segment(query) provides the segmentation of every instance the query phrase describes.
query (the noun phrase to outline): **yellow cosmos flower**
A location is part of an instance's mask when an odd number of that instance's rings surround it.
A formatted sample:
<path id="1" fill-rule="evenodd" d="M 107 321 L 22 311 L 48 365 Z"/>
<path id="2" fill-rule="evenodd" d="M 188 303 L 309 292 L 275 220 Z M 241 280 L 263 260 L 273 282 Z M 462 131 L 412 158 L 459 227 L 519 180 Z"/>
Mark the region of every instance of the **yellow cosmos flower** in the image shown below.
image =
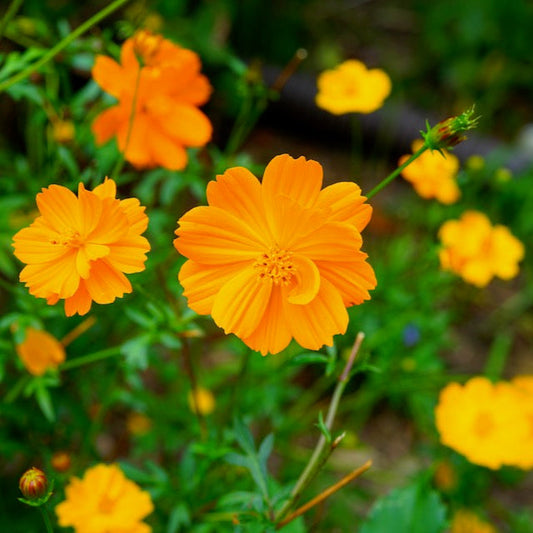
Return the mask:
<path id="1" fill-rule="evenodd" d="M 519 412 L 523 417 L 526 428 L 522 440 L 522 444 L 513 462 L 517 467 L 524 469 L 533 469 L 533 375 L 523 375 L 513 378 L 511 381 L 512 386 L 516 389 L 519 396 L 519 401 L 520 405 Z"/>
<path id="2" fill-rule="evenodd" d="M 188 396 L 188 404 L 191 411 L 195 413 L 197 407 L 200 414 L 205 416 L 210 414 L 214 411 L 215 407 L 215 399 L 211 391 L 202 387 L 198 387 L 193 391 L 189 391 Z"/>
<path id="3" fill-rule="evenodd" d="M 16 345 L 16 352 L 26 368 L 33 375 L 38 376 L 42 375 L 49 369 L 54 369 L 66 359 L 65 350 L 63 344 L 53 336 L 45 331 L 35 329 L 31 327 L 27 327 L 25 334 L 25 338 L 23 342 Z"/>
<path id="4" fill-rule="evenodd" d="M 55 507 L 55 511 L 58 518 L 58 522 L 61 527 L 73 527 L 76 533 L 150 533 L 153 529 L 141 521 L 153 511 L 153 505 L 149 494 L 132 481 L 127 479 L 117 465 L 110 465 L 100 464 L 86 470 L 83 479 L 72 477 L 66 489 L 66 499 Z"/>
<path id="5" fill-rule="evenodd" d="M 441 391 L 438 404 L 435 410 L 436 424 L 442 443 L 452 448 L 466 457 L 470 462 L 497 470 L 503 465 L 516 464 L 516 459 L 522 456 L 525 450 L 524 438 L 528 430 L 520 405 L 520 397 L 512 385 L 502 382 L 494 385 L 485 377 L 476 377 L 471 379 L 463 386 L 457 383 L 451 383 Z"/>
<path id="6" fill-rule="evenodd" d="M 460 196 L 460 191 L 456 181 L 457 174 L 459 169 L 459 162 L 458 158 L 444 149 L 441 149 L 445 156 L 436 151 L 426 151 L 402 171 L 402 176 L 413 185 L 417 194 L 426 199 L 434 198 L 444 204 L 451 204 L 457 201 Z M 412 142 L 412 148 L 413 154 L 422 147 L 423 142 L 420 138 Z M 401 157 L 398 163 L 400 166 L 412 155 L 408 154 Z"/>
<path id="7" fill-rule="evenodd" d="M 266 168 L 262 183 L 246 169 L 238 167 L 230 169 L 209 184 L 207 190 L 208 206 L 194 208 L 180 219 L 174 243 L 178 251 L 189 259 L 181 269 L 179 276 L 190 307 L 200 314 L 211 314 L 217 324 L 228 333 L 234 333 L 253 349 L 263 354 L 280 352 L 294 339 L 303 347 L 313 350 L 333 343 L 333 335 L 345 332 L 348 322 L 346 307 L 361 303 L 370 297 L 368 291 L 376 286 L 375 273 L 366 261 L 367 255 L 361 251 L 362 239 L 360 233 L 370 219 L 372 210 L 356 184 L 344 182 L 331 185 L 321 191 L 323 172 L 320 164 L 302 157 L 294 159 L 285 154 L 274 158 Z"/>
<path id="8" fill-rule="evenodd" d="M 20 280 L 24 282 L 34 296 L 47 299 L 48 304 L 54 304 L 64 298 L 66 316 L 87 314 L 93 302 L 107 304 L 133 290 L 125 274 L 142 271 L 150 245 L 141 235 L 147 227 L 148 219 L 136 198 L 116 200 L 116 186 L 113 180 L 107 180 L 90 192 L 80 182 L 77 196 L 64 186 L 54 185 L 44 189 L 37 196 L 37 204 L 41 215 L 30 226 L 19 231 L 14 237 L 15 256 L 27 265 L 20 274 Z"/>
<path id="9" fill-rule="evenodd" d="M 449 270 L 456 273 L 469 283 L 483 288 L 496 276 L 502 279 L 507 280 L 514 278 L 519 272 L 518 262 L 524 257 L 525 251 L 523 244 L 513 236 L 507 227 L 500 225 L 492 226 L 488 218 L 482 213 L 474 211 L 466 211 L 459 220 L 451 220 L 444 223 L 439 231 L 439 236 L 443 246 L 439 254 L 441 266 L 444 270 Z"/>
<path id="10" fill-rule="evenodd" d="M 371 113 L 382 107 L 385 98 L 390 94 L 392 86 L 389 76 L 381 69 L 367 69 L 362 62 L 355 60 L 347 60 L 332 70 L 326 70 L 319 75 L 317 80 L 318 92 L 316 99 L 317 106 L 333 114 L 339 115 L 352 112 Z"/>
<path id="11" fill-rule="evenodd" d="M 466 510 L 459 510 L 454 514 L 449 533 L 497 533 L 497 530 L 490 524 L 482 520 L 473 512 Z"/>

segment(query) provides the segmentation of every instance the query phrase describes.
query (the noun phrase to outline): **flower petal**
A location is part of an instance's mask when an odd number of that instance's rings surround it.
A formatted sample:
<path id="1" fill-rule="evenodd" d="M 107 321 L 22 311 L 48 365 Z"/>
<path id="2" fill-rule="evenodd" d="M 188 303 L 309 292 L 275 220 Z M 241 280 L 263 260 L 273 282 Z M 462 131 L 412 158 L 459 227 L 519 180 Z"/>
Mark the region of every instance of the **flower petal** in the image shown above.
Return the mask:
<path id="1" fill-rule="evenodd" d="M 307 160 L 302 156 L 296 160 L 285 153 L 272 159 L 265 169 L 263 180 L 263 197 L 266 209 L 275 212 L 278 196 L 288 196 L 301 205 L 307 207 L 313 206 L 318 196 L 322 186 L 323 174 L 322 166 L 314 160 Z"/>
<path id="2" fill-rule="evenodd" d="M 144 270 L 144 264 L 147 258 L 146 254 L 150 249 L 150 245 L 147 239 L 139 235 L 129 234 L 115 243 L 111 244 L 109 248 L 110 252 L 107 258 L 108 263 L 114 268 L 124 273 L 134 273 Z"/>
<path id="3" fill-rule="evenodd" d="M 315 299 L 305 305 L 294 305 L 284 300 L 284 315 L 291 318 L 288 323 L 294 338 L 302 347 L 316 351 L 324 345 L 333 346 L 333 335 L 345 333 L 348 323 L 348 315 L 340 294 L 334 286 L 326 279 L 322 277 L 319 291 Z"/>
<path id="4" fill-rule="evenodd" d="M 214 264 L 234 263 L 240 261 L 252 260 L 264 250 L 260 240 L 262 236 L 255 233 L 234 216 L 218 207 L 205 206 L 195 208 L 188 212 L 178 221 L 180 226 L 175 232 L 178 238 L 174 240 L 174 246 L 182 255 L 199 263 Z"/>
<path id="5" fill-rule="evenodd" d="M 321 276 L 331 282 L 341 295 L 345 306 L 357 305 L 370 298 L 368 291 L 374 289 L 377 284 L 375 274 L 371 266 L 366 261 L 367 254 L 358 251 L 352 261 L 347 261 L 343 262 L 317 261 L 316 264 Z"/>
<path id="6" fill-rule="evenodd" d="M 227 282 L 223 286 L 215 297 L 212 312 L 212 316 L 217 325 L 225 330 L 226 334 L 233 333 L 241 338 L 249 337 L 258 326 L 262 319 L 269 301 L 272 288 L 272 284 L 261 280 L 253 266 L 249 266 Z"/>
<path id="7" fill-rule="evenodd" d="M 297 283 L 288 294 L 288 301 L 293 304 L 303 305 L 308 303 L 316 297 L 320 287 L 320 274 L 318 269 L 314 262 L 303 256 L 295 255 L 290 259 L 294 266 L 294 277 Z"/>
<path id="8" fill-rule="evenodd" d="M 121 105 L 117 105 L 105 110 L 96 117 L 91 126 L 91 130 L 95 136 L 96 145 L 101 145 L 105 143 L 115 136 L 118 132 L 120 125 L 128 121 L 129 114 L 126 108 Z"/>
<path id="9" fill-rule="evenodd" d="M 199 314 L 207 315 L 211 313 L 215 297 L 223 286 L 246 267 L 249 263 L 235 263 L 224 265 L 211 265 L 199 264 L 188 259 L 181 268 L 179 274 L 179 280 L 184 288 L 184 296 L 187 298 L 189 307 Z"/>
<path id="10" fill-rule="evenodd" d="M 80 216 L 78 200 L 75 194 L 65 187 L 57 185 L 51 185 L 47 188 L 43 188 L 41 193 L 37 194 L 36 200 L 40 213 L 49 225 L 59 232 L 69 229 L 80 229 Z"/>
<path id="11" fill-rule="evenodd" d="M 292 336 L 289 326 L 290 319 L 284 313 L 284 309 L 282 301 L 282 290 L 278 287 L 273 287 L 270 298 L 266 307 L 262 318 L 257 327 L 251 335 L 242 339 L 244 343 L 252 349 L 258 351 L 263 355 L 280 353 L 290 343 Z"/>
<path id="12" fill-rule="evenodd" d="M 75 315 L 76 313 L 82 316 L 86 314 L 91 309 L 92 301 L 91 297 L 85 285 L 84 280 L 81 280 L 77 291 L 70 297 L 65 299 L 65 313 L 67 317 Z"/>
<path id="13" fill-rule="evenodd" d="M 261 185 L 257 178 L 249 171 L 241 166 L 228 169 L 223 175 L 218 175 L 216 181 L 209 181 L 207 188 L 207 198 L 209 205 L 223 209 L 240 219 L 259 235 L 264 235 L 265 247 L 272 238 L 266 221 L 261 192 Z"/>
<path id="14" fill-rule="evenodd" d="M 94 80 L 103 90 L 115 97 L 119 98 L 124 88 L 123 69 L 118 63 L 109 57 L 102 55 L 98 55 L 91 72 Z"/>
<path id="15" fill-rule="evenodd" d="M 150 118 L 151 127 L 146 138 L 147 146 L 150 154 L 151 166 L 155 166 L 159 165 L 170 170 L 180 170 L 186 167 L 188 160 L 187 153 L 182 142 L 175 139 L 162 130 L 160 123 Z"/>
<path id="16" fill-rule="evenodd" d="M 59 238 L 59 234 L 50 230 L 42 225 L 36 225 L 34 222 L 30 227 L 21 229 L 13 238 L 14 255 L 21 261 L 27 264 L 35 264 L 44 263 L 57 260 L 70 250 L 61 244 L 53 244 L 53 241 Z"/>
<path id="17" fill-rule="evenodd" d="M 121 297 L 126 293 L 132 293 L 132 288 L 130 283 L 123 273 L 110 266 L 105 260 L 97 260 L 92 264 L 89 278 L 85 279 L 85 286 L 90 296 L 96 303 L 105 304 L 113 302 L 117 297 Z"/>
<path id="18" fill-rule="evenodd" d="M 370 220 L 372 213 L 372 207 L 365 203 L 366 197 L 361 195 L 361 190 L 359 186 L 354 183 L 348 182 L 340 182 L 324 188 L 320 193 L 315 207 L 331 208 L 331 214 L 329 218 L 332 221 L 345 222 L 354 225 L 360 233 L 366 226 Z"/>

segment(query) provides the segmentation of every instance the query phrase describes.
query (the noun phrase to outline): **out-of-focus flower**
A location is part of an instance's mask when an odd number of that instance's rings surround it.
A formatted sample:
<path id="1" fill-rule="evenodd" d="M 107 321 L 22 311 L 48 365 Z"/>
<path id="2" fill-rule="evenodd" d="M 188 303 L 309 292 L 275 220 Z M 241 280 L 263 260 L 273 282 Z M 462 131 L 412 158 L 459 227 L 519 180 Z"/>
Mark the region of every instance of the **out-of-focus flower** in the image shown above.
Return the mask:
<path id="1" fill-rule="evenodd" d="M 53 454 L 51 458 L 51 464 L 52 468 L 58 472 L 65 472 L 70 469 L 72 461 L 71 460 L 71 456 L 68 452 L 64 451 L 58 451 Z"/>
<path id="2" fill-rule="evenodd" d="M 476 513 L 463 509 L 454 513 L 450 527 L 449 533 L 497 533 L 497 531 L 490 523 L 483 521 Z"/>
<path id="3" fill-rule="evenodd" d="M 440 491 L 445 492 L 449 492 L 453 490 L 457 487 L 458 480 L 456 471 L 450 461 L 444 460 L 439 462 L 435 470 L 434 475 L 434 481 L 435 485 Z"/>
<path id="4" fill-rule="evenodd" d="M 19 484 L 20 491 L 27 500 L 32 501 L 38 500 L 47 495 L 49 483 L 45 473 L 39 469 L 32 467 L 23 474 L 20 479 Z"/>
<path id="5" fill-rule="evenodd" d="M 139 436 L 144 435 L 148 433 L 152 427 L 152 423 L 151 419 L 147 416 L 141 413 L 136 412 L 132 412 L 127 419 L 127 427 L 129 432 L 134 435 Z"/>
<path id="6" fill-rule="evenodd" d="M 52 135 L 55 141 L 60 144 L 65 144 L 73 140 L 75 135 L 75 130 L 74 123 L 69 120 L 65 120 L 57 119 L 52 122 Z"/>
<path id="7" fill-rule="evenodd" d="M 467 282 L 479 287 L 484 287 L 496 276 L 502 279 L 507 280 L 514 278 L 518 273 L 519 269 L 518 264 L 524 256 L 525 252 L 523 244 L 503 225 L 492 226 L 488 218 L 482 213 L 474 211 L 466 211 L 459 220 L 451 220 L 444 223 L 439 230 L 439 235 L 442 245 L 439 255 L 441 266 L 444 270 L 449 270 L 459 275 Z"/>
<path id="8" fill-rule="evenodd" d="M 485 164 L 485 159 L 480 155 L 471 155 L 467 160 L 465 165 L 467 169 L 474 171 L 478 171 L 484 168 Z"/>
<path id="9" fill-rule="evenodd" d="M 120 468 L 116 465 L 99 464 L 87 470 L 82 479 L 72 477 L 66 489 L 66 499 L 55 507 L 55 511 L 58 518 L 58 522 L 61 527 L 73 527 L 76 533 L 150 533 L 153 529 L 141 521 L 153 511 L 153 505 L 149 494 L 132 481 L 126 478 Z"/>
<path id="10" fill-rule="evenodd" d="M 313 350 L 333 343 L 333 335 L 345 332 L 348 322 L 347 307 L 361 303 L 370 297 L 368 291 L 377 285 L 374 273 L 361 249 L 362 241 L 361 232 L 371 217 L 371 209 L 356 183 L 340 182 L 321 190 L 323 175 L 321 164 L 301 157 L 294 159 L 285 154 L 276 157 L 268 164 L 261 184 L 247 169 L 239 167 L 230 169 L 209 184 L 207 190 L 208 206 L 194 208 L 180 219 L 174 243 L 178 251 L 189 259 L 182 267 L 179 276 L 190 307 L 200 314 L 211 314 L 216 322 L 227 334 L 234 333 L 253 349 L 264 354 L 281 352 L 293 337 L 301 346 Z"/>
<path id="11" fill-rule="evenodd" d="M 60 341 L 46 331 L 40 330 L 28 327 L 25 332 L 25 337 L 24 341 L 16 345 L 16 350 L 19 357 L 28 371 L 33 375 L 38 376 L 42 375 L 49 369 L 56 369 L 58 365 L 65 361 L 66 356 L 64 347 Z"/>
<path id="12" fill-rule="evenodd" d="M 188 404 L 190 409 L 194 414 L 198 408 L 200 414 L 205 416 L 210 414 L 214 411 L 216 402 L 215 403 L 215 398 L 211 392 L 211 391 L 202 387 L 197 387 L 194 391 L 190 390 L 188 394 Z"/>
<path id="13" fill-rule="evenodd" d="M 517 466 L 523 469 L 529 469 L 533 468 L 533 375 L 522 375 L 514 378 L 511 381 L 512 386 L 516 389 L 519 396 L 519 404 L 520 402 L 519 412 L 523 417 L 526 427 L 526 431 L 522 439 L 523 445 L 513 462 Z"/>
<path id="14" fill-rule="evenodd" d="M 445 150 L 442 150 L 442 153 L 427 151 L 423 153 L 403 170 L 401 173 L 404 178 L 412 184 L 418 194 L 422 197 L 426 199 L 434 198 L 444 204 L 450 204 L 455 202 L 460 196 L 460 191 L 456 180 L 459 167 L 459 159 Z M 412 142 L 412 151 L 414 153 L 420 149 L 424 143 L 420 138 Z M 408 154 L 401 157 L 398 163 L 400 166 L 412 155 Z"/>
<path id="15" fill-rule="evenodd" d="M 142 235 L 148 225 L 148 218 L 138 200 L 134 198 L 116 200 L 116 186 L 113 180 L 107 180 L 90 192 L 80 182 L 77 196 L 66 187 L 55 185 L 43 189 L 37 196 L 37 204 L 41 215 L 30 226 L 19 231 L 14 237 L 15 256 L 26 264 L 20 275 L 20 280 L 24 282 L 34 296 L 47 299 L 48 304 L 55 304 L 61 299 L 65 299 L 65 310 L 67 317 L 78 313 L 84 316 L 90 309 L 92 302 L 107 304 L 132 291 L 131 284 L 124 274 L 142 271 L 150 245 Z"/>
<path id="16" fill-rule="evenodd" d="M 116 136 L 119 149 L 124 153 L 125 159 L 138 168 L 149 168 L 159 166 L 176 170 L 183 169 L 187 163 L 186 147 L 204 146 L 211 138 L 212 130 L 211 121 L 197 108 L 208 100 L 212 89 L 207 78 L 200 73 L 201 65 L 199 57 L 193 51 L 182 48 L 161 36 L 142 30 L 124 42 L 121 51 L 120 64 L 108 57 L 99 55 L 92 70 L 93 79 L 107 92 L 118 100 L 117 104 L 100 114 L 92 125 L 97 144 L 102 144 Z"/>
<path id="17" fill-rule="evenodd" d="M 513 386 L 504 382 L 493 384 L 485 377 L 476 377 L 471 379 L 463 386 L 457 383 L 451 383 L 441 391 L 438 404 L 435 410 L 436 423 L 442 443 L 452 448 L 466 457 L 470 462 L 496 470 L 503 465 L 517 465 L 517 458 L 526 453 L 527 443 L 523 440 L 529 431 L 520 406 L 520 397 Z"/>
<path id="18" fill-rule="evenodd" d="M 506 183 L 512 179 L 512 174 L 511 170 L 505 167 L 500 167 L 495 171 L 494 178 L 497 182 L 502 183 Z"/>
<path id="19" fill-rule="evenodd" d="M 317 78 L 318 92 L 316 99 L 317 106 L 333 114 L 339 115 L 354 112 L 365 113 L 371 113 L 382 107 L 384 101 L 390 93 L 392 87 L 390 79 L 382 69 L 368 69 L 362 62 L 355 60 L 347 60 L 334 69 L 322 72 Z"/>

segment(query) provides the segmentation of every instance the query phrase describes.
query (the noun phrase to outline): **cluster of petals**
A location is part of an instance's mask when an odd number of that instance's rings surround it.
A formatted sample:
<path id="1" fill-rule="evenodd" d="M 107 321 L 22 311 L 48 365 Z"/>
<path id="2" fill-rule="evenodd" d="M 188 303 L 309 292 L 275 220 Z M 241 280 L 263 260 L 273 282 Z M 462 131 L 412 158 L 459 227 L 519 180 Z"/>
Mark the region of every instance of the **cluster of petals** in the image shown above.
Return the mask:
<path id="1" fill-rule="evenodd" d="M 439 401 L 435 411 L 436 425 L 440 435 L 441 442 L 465 456 L 470 462 L 493 469 L 497 469 L 505 465 L 528 469 L 533 468 L 533 376 L 520 376 L 509 382 L 499 382 L 494 384 L 484 377 L 473 377 L 464 386 L 457 383 L 450 383 L 440 392 Z"/>
<path id="2" fill-rule="evenodd" d="M 98 464 L 86 471 L 82 479 L 72 477 L 65 490 L 66 499 L 55 507 L 58 522 L 61 527 L 72 527 L 76 533 L 150 533 L 153 529 L 142 521 L 147 516 L 154 510 L 150 495 L 131 480 L 127 479 L 121 470 L 117 465 Z"/>
<path id="3" fill-rule="evenodd" d="M 451 204 L 455 202 L 459 199 L 461 193 L 457 183 L 457 176 L 459 169 L 459 159 L 443 148 L 439 151 L 433 151 L 427 150 L 424 152 L 401 172 L 402 176 L 413 185 L 417 194 L 423 198 L 428 199 L 434 198 L 444 204 Z M 412 142 L 412 149 L 413 153 L 417 152 L 422 146 L 425 141 L 418 139 Z M 411 157 L 411 154 L 406 154 L 401 157 L 398 163 L 400 166 Z"/>
<path id="4" fill-rule="evenodd" d="M 368 69 L 362 62 L 355 60 L 347 60 L 334 69 L 322 72 L 317 78 L 318 91 L 316 98 L 317 106 L 335 115 L 357 112 L 366 114 L 371 113 L 382 107 L 384 101 L 390 93 L 392 86 L 389 76 L 382 69 Z"/>
<path id="5" fill-rule="evenodd" d="M 449 220 L 442 225 L 439 231 L 439 236 L 442 246 L 439 255 L 441 266 L 444 270 L 451 271 L 462 277 L 465 281 L 478 287 L 485 287 L 495 276 L 505 280 L 513 279 L 519 272 L 519 263 L 525 255 L 524 245 L 503 225 L 492 226 L 486 215 L 476 211 L 466 211 L 459 220 Z"/>
<path id="6" fill-rule="evenodd" d="M 143 271 L 150 244 L 141 234 L 147 229 L 148 221 L 144 208 L 136 198 L 116 199 L 116 185 L 113 180 L 108 179 L 90 192 L 80 182 L 77 196 L 64 186 L 54 185 L 42 189 L 36 198 L 40 215 L 30 226 L 19 231 L 13 238 L 14 255 L 26 265 L 20 273 L 20 280 L 28 287 L 31 294 L 39 298 L 45 298 L 50 305 L 64 299 L 66 316 L 86 314 L 90 309 L 93 301 L 100 304 L 112 303 L 116 298 L 132 291 L 131 285 L 125 274 Z"/>
<path id="7" fill-rule="evenodd" d="M 99 55 L 92 70 L 93 79 L 108 93 L 117 99 L 117 104 L 102 112 L 93 123 L 92 128 L 97 144 L 103 144 L 116 136 L 119 149 L 124 153 L 124 158 L 138 168 L 151 168 L 159 166 L 174 170 L 184 169 L 188 161 L 186 147 L 204 146 L 211 138 L 212 130 L 211 121 L 197 108 L 208 101 L 212 90 L 207 78 L 200 73 L 201 63 L 198 55 L 146 30 L 141 30 L 125 41 L 121 49 L 120 64 L 107 56 Z"/>
<path id="8" fill-rule="evenodd" d="M 368 291 L 377 285 L 374 273 L 361 249 L 362 241 L 361 232 L 370 219 L 372 210 L 356 184 L 347 182 L 336 183 L 321 190 L 324 171 L 318 162 L 301 157 L 296 160 L 286 154 L 275 157 L 268 165 L 261 183 L 249 170 L 241 167 L 231 168 L 207 185 L 208 206 L 195 207 L 180 219 L 174 243 L 178 251 L 188 259 L 180 270 L 179 277 L 190 307 L 200 314 L 211 314 L 215 322 L 227 333 L 233 333 L 253 349 L 264 354 L 281 352 L 293 338 L 302 346 L 314 350 L 333 343 L 333 335 L 345 332 L 348 322 L 346 307 L 361 303 L 370 297 Z"/>
<path id="9" fill-rule="evenodd" d="M 483 520 L 474 512 L 464 509 L 460 509 L 454 513 L 450 526 L 449 533 L 497 533 L 496 529 L 489 523 Z"/>
<path id="10" fill-rule="evenodd" d="M 42 375 L 49 369 L 55 369 L 60 364 L 64 362 L 66 357 L 64 345 L 48 332 L 30 327 L 25 330 L 25 339 L 16 345 L 16 351 L 20 359 L 28 371 L 33 375 L 38 376 Z"/>

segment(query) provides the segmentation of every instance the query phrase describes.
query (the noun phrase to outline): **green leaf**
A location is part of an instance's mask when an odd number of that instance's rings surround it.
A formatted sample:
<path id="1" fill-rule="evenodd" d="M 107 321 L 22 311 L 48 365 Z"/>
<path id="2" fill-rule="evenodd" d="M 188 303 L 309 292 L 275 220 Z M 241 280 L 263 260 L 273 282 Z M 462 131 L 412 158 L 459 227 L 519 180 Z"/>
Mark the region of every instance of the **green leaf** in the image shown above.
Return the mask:
<path id="1" fill-rule="evenodd" d="M 358 533 L 439 533 L 443 531 L 446 523 L 445 517 L 446 511 L 437 492 L 429 489 L 425 484 L 417 483 L 407 487 L 394 490 L 378 500 L 371 510 L 369 516 L 360 529 Z"/>
<path id="2" fill-rule="evenodd" d="M 322 434 L 325 438 L 327 443 L 331 443 L 332 439 L 331 434 L 329 430 L 325 424 L 322 413 L 322 411 L 320 411 L 318 417 L 318 424 L 316 424 Z"/>

